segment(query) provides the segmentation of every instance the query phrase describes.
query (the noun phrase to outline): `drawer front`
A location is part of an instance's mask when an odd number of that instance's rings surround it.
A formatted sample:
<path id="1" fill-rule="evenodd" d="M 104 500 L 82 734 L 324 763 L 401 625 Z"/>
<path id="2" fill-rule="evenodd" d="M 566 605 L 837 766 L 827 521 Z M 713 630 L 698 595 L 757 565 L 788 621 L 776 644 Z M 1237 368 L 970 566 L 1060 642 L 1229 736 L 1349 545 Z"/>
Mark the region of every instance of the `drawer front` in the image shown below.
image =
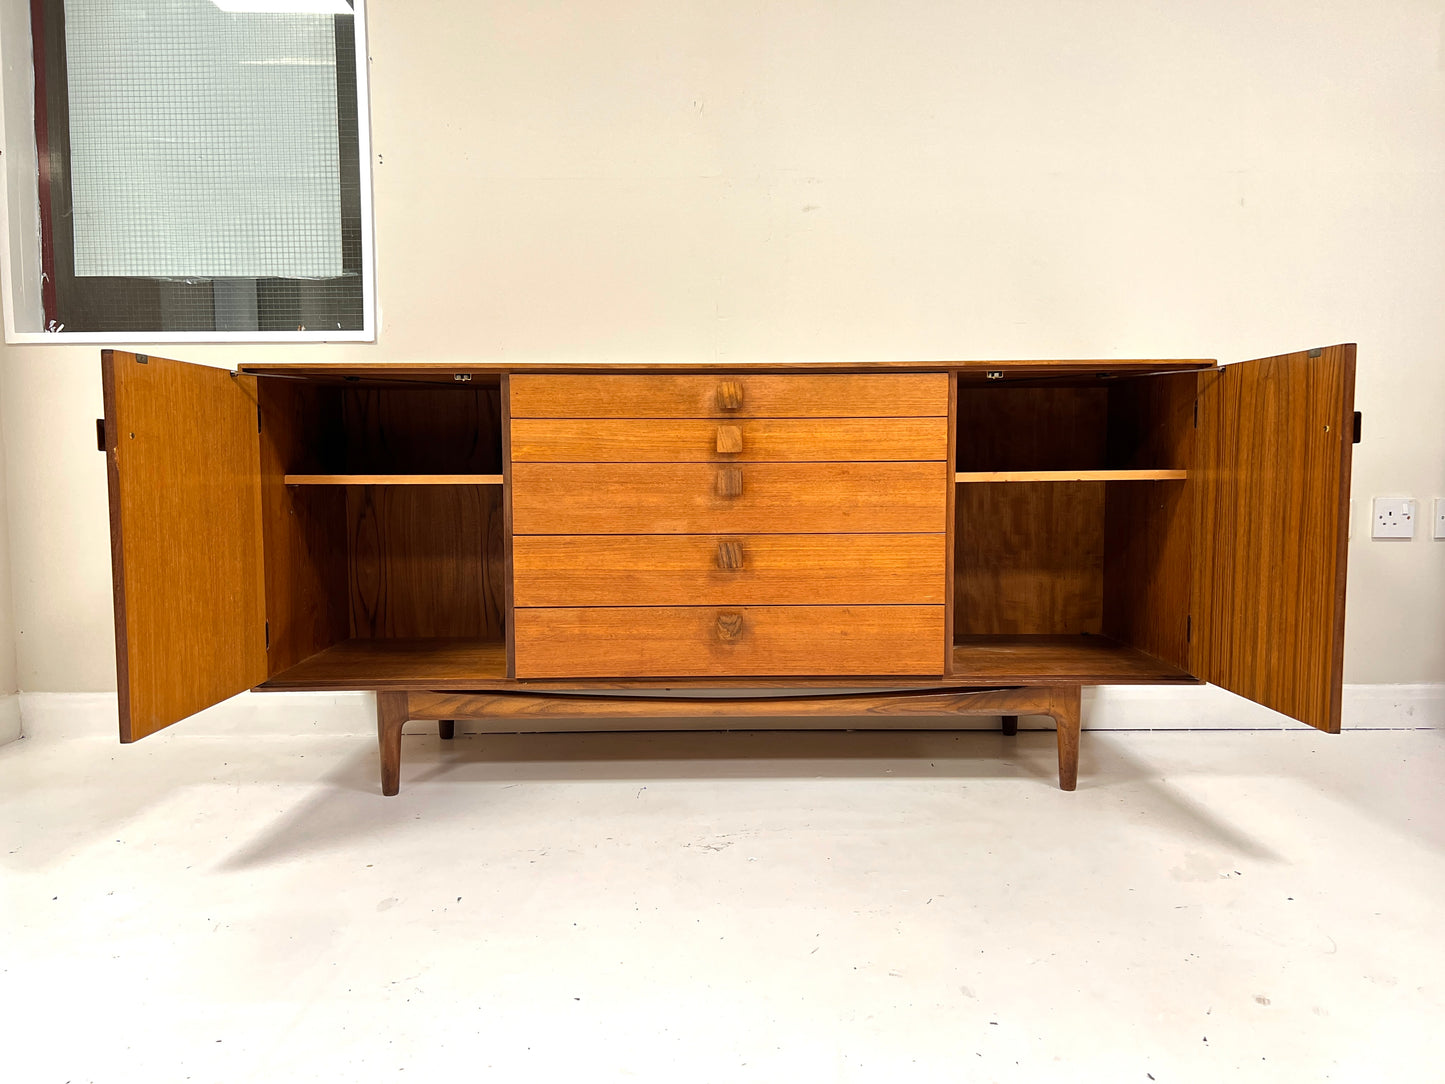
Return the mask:
<path id="1" fill-rule="evenodd" d="M 901 418 L 761 419 L 514 419 L 511 424 L 511 453 L 513 462 L 900 461 L 944 460 L 947 456 L 947 417 L 907 417 Z"/>
<path id="2" fill-rule="evenodd" d="M 946 373 L 902 374 L 791 375 L 745 374 L 723 375 L 591 374 L 581 375 L 515 374 L 510 377 L 510 413 L 512 418 L 869 417 L 947 416 L 949 379 Z"/>
<path id="3" fill-rule="evenodd" d="M 551 606 L 823 605 L 940 604 L 944 603 L 945 534 L 781 535 L 759 535 L 519 536 L 514 539 L 512 563 L 516 607 Z"/>
<path id="4" fill-rule="evenodd" d="M 818 676 L 924 675 L 941 673 L 945 630 L 943 606 L 790 606 L 725 608 L 694 606 L 518 609 L 515 624 L 516 677 L 523 678 L 571 677 Z"/>
<path id="5" fill-rule="evenodd" d="M 603 463 L 554 464 L 513 462 L 511 476 L 513 534 L 804 533 L 944 532 L 950 480 L 944 463 L 751 463 L 735 465 L 693 464 Z"/>

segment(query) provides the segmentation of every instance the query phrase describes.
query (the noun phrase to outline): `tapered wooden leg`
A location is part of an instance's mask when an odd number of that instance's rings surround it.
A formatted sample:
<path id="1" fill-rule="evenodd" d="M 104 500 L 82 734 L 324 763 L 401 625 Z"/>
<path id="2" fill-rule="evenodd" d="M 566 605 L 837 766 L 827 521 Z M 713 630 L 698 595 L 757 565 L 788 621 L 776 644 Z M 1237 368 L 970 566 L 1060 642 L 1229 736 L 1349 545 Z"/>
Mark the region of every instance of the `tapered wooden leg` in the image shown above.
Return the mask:
<path id="1" fill-rule="evenodd" d="M 378 739 L 379 743 L 382 794 L 392 796 L 398 794 L 401 756 L 401 738 L 408 711 L 407 693 L 403 692 L 384 692 L 377 692 Z"/>
<path id="2" fill-rule="evenodd" d="M 439 733 L 440 738 L 444 740 L 450 740 L 454 738 L 455 734 L 455 720 L 446 719 L 438 721 Z"/>
<path id="3" fill-rule="evenodd" d="M 1002 734 L 1010 736 L 1018 734 L 1018 715 L 1001 715 Z"/>
<path id="4" fill-rule="evenodd" d="M 1072 791 L 1076 788 L 1081 714 L 1081 689 L 1077 686 L 1052 688 L 1050 714 L 1056 722 L 1059 766 L 1059 785 L 1062 790 Z"/>

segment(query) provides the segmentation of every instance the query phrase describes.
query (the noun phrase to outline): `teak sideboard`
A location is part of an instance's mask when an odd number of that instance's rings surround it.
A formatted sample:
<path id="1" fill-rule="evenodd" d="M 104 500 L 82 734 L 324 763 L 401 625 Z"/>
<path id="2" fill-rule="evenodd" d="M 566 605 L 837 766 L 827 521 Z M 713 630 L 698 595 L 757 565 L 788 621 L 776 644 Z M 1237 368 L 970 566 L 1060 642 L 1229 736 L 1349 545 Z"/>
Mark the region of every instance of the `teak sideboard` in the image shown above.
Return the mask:
<path id="1" fill-rule="evenodd" d="M 1057 725 L 1060 787 L 1075 787 L 1082 685 L 1211 682 L 1324 731 L 1339 731 L 1355 347 L 1346 344 L 1225 366 L 1199 359 L 757 365 L 257 364 L 234 372 L 119 351 L 102 352 L 105 415 L 99 436 L 108 457 L 121 741 L 135 741 L 243 690 L 376 690 L 383 794 L 398 792 L 402 725 L 434 719 L 449 738 L 458 718 L 490 731 L 941 727 L 959 715 L 1050 715 Z"/>

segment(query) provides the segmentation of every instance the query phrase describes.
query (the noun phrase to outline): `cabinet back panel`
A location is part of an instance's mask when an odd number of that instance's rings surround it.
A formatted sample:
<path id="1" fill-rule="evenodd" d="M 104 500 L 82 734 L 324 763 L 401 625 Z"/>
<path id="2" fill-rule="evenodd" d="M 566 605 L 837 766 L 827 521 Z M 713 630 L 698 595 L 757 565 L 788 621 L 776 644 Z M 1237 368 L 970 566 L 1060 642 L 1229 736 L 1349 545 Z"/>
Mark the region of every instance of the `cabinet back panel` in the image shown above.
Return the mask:
<path id="1" fill-rule="evenodd" d="M 1175 481 L 1119 481 L 1106 483 L 1106 510 L 1103 619 L 1104 634 L 1185 670 L 1189 667 L 1188 628 L 1193 530 L 1192 491 L 1183 480 Z"/>
<path id="2" fill-rule="evenodd" d="M 346 486 L 346 527 L 350 550 L 349 591 L 351 634 L 363 638 L 469 638 L 501 641 L 504 634 L 504 536 L 500 486 Z"/>
<path id="3" fill-rule="evenodd" d="M 969 386 L 960 384 L 958 392 L 956 469 L 960 472 L 1018 470 L 1095 469 L 1106 467 L 1106 432 L 1109 392 L 1103 385 L 1084 387 L 1023 387 Z"/>
<path id="4" fill-rule="evenodd" d="M 1110 482 L 1106 484 L 1104 599 L 1104 631 L 1108 635 L 1181 668 L 1189 667 L 1188 623 L 1193 535 L 1192 490 L 1183 480 Z M 1199 377 L 1194 373 L 1174 373 L 1119 380 L 1108 387 L 1108 458 L 1110 467 L 1188 469 L 1194 466 L 1194 412 Z"/>
<path id="5" fill-rule="evenodd" d="M 269 627 L 268 674 L 273 675 L 346 638 L 350 629 L 347 587 L 347 557 L 345 495 L 339 487 L 286 486 L 282 478 L 289 471 L 318 465 L 312 449 L 341 446 L 341 403 L 334 391 L 303 382 L 261 379 L 257 384 L 263 424 L 260 436 L 262 519 L 265 552 L 266 616 Z"/>
<path id="6" fill-rule="evenodd" d="M 500 405 L 500 391 L 497 387 L 385 388 L 358 387 L 340 390 L 345 433 L 344 460 L 336 469 L 354 473 L 429 474 L 447 473 L 500 474 L 502 467 Z"/>
<path id="7" fill-rule="evenodd" d="M 957 485 L 954 575 L 954 635 L 1041 635 L 1098 634 L 1102 631 L 1105 482 L 1034 482 L 1030 483 L 986 483 Z"/>
<path id="8" fill-rule="evenodd" d="M 1119 380 L 1109 384 L 1107 406 L 1107 466 L 1114 468 L 1160 469 L 1187 469 L 1192 465 L 1195 433 L 1193 414 L 1199 377 L 1194 373 L 1174 373 Z"/>

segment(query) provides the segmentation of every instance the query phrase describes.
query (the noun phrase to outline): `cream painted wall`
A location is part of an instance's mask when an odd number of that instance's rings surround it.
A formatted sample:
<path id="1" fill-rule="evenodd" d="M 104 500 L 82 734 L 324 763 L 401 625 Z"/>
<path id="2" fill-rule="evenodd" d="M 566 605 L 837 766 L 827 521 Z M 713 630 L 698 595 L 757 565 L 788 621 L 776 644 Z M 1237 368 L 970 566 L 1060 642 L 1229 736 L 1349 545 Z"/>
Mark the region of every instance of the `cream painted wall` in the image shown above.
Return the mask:
<path id="1" fill-rule="evenodd" d="M 375 346 L 191 348 L 156 351 L 226 365 L 253 359 L 823 359 L 1200 355 L 1230 361 L 1341 341 L 1359 341 L 1358 403 L 1367 440 L 1357 450 L 1346 665 L 1348 682 L 1445 682 L 1445 542 L 1372 543 L 1366 538 L 1371 494 L 1445 495 L 1445 6 L 1440 0 L 1093 3 L 565 3 L 372 0 L 370 20 L 381 339 Z M 101 407 L 96 349 L 50 346 L 6 347 L 0 361 L 21 688 L 94 691 L 114 686 L 104 470 L 92 427 Z"/>
<path id="2" fill-rule="evenodd" d="M 15 695 L 18 690 L 16 663 L 17 659 L 15 641 L 15 613 L 12 600 L 10 551 L 6 512 L 5 458 L 3 424 L 0 419 L 0 744 L 19 736 L 20 732 L 18 702 Z"/>

